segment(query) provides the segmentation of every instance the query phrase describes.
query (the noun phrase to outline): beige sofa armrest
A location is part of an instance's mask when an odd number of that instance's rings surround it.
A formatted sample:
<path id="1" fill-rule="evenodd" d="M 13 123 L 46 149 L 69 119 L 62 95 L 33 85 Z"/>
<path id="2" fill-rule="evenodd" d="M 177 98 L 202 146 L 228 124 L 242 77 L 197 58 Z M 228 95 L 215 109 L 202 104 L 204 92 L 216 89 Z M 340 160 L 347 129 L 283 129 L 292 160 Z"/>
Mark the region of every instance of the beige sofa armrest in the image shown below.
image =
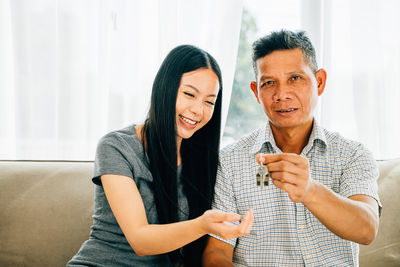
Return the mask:
<path id="1" fill-rule="evenodd" d="M 393 159 L 395 160 L 382 161 L 378 162 L 379 166 L 380 174 L 378 181 L 379 187 L 379 194 L 383 208 L 380 220 L 380 224 L 377 238 L 373 243 L 367 246 L 360 245 L 360 267 L 373 267 L 382 266 L 389 267 L 400 266 L 400 212 L 400 159 Z"/>

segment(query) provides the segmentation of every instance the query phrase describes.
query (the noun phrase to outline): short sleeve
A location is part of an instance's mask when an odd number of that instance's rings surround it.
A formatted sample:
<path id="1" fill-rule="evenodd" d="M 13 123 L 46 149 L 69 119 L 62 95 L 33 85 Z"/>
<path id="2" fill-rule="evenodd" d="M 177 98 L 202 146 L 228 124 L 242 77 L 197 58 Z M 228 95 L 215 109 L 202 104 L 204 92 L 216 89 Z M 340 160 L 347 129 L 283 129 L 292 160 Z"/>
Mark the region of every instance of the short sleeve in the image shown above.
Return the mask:
<path id="1" fill-rule="evenodd" d="M 124 142 L 114 134 L 108 134 L 101 139 L 98 144 L 96 152 L 94 167 L 94 172 L 92 180 L 96 185 L 101 185 L 100 176 L 106 174 L 111 174 L 127 176 L 133 178 L 133 172 L 129 162 L 124 155 L 123 149 Z"/>
<path id="2" fill-rule="evenodd" d="M 225 212 L 232 212 L 237 213 L 237 208 L 234 196 L 231 178 L 226 176 L 225 173 L 226 173 L 221 162 L 218 167 L 216 182 L 215 189 L 214 199 L 212 204 L 212 208 Z M 229 244 L 235 247 L 237 239 L 235 238 L 227 240 L 223 239 L 220 237 L 210 233 L 210 236 Z"/>
<path id="3" fill-rule="evenodd" d="M 344 167 L 342 172 L 340 184 L 340 194 L 345 197 L 349 197 L 355 195 L 367 195 L 373 197 L 377 201 L 379 208 L 379 216 L 381 213 L 382 205 L 381 205 L 378 194 L 378 188 L 377 181 L 379 174 L 377 164 L 372 155 L 363 145 L 359 144 L 354 151 L 347 161 L 347 163 Z"/>

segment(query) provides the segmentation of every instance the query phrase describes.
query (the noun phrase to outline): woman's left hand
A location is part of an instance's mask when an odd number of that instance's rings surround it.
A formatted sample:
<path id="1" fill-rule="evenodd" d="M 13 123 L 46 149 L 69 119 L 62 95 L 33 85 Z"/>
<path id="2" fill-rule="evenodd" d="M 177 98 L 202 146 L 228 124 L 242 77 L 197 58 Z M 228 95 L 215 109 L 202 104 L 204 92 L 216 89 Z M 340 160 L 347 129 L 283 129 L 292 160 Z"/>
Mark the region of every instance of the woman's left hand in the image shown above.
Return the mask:
<path id="1" fill-rule="evenodd" d="M 241 218 L 240 214 L 223 212 L 216 210 L 207 210 L 202 216 L 198 217 L 201 223 L 201 227 L 205 233 L 210 234 L 214 234 L 224 239 L 228 239 L 240 237 L 249 234 L 254 220 L 253 210 L 251 209 L 244 214 L 242 221 L 238 224 L 233 224 L 234 222 L 238 222 Z"/>

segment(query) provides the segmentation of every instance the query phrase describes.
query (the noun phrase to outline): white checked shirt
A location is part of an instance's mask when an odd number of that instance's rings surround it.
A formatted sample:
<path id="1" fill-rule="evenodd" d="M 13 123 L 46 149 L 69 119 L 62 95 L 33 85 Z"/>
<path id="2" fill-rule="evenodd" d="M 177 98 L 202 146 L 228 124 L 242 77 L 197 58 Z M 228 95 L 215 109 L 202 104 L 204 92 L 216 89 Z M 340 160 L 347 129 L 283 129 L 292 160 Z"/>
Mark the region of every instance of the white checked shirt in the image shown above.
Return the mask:
<path id="1" fill-rule="evenodd" d="M 276 145 L 269 123 L 264 127 L 260 128 L 248 136 L 222 150 L 220 156 L 220 165 L 218 171 L 213 208 L 229 212 L 243 214 L 253 207 L 255 221 L 249 235 L 236 239 L 224 240 L 214 235 L 212 236 L 234 246 L 233 263 L 237 266 L 358 266 L 359 247 L 356 243 L 342 239 L 331 232 L 302 204 L 291 201 L 286 193 L 271 183 L 262 190 L 256 184 L 256 174 L 258 167 L 254 157 L 258 153 L 283 153 Z M 376 199 L 381 210 L 377 189 L 378 170 L 375 161 L 369 151 L 359 143 L 345 139 L 336 133 L 332 133 L 320 127 L 314 120 L 314 126 L 308 143 L 301 154 L 309 159 L 311 178 L 323 184 L 337 193 L 345 197 L 359 194 L 368 195 Z"/>

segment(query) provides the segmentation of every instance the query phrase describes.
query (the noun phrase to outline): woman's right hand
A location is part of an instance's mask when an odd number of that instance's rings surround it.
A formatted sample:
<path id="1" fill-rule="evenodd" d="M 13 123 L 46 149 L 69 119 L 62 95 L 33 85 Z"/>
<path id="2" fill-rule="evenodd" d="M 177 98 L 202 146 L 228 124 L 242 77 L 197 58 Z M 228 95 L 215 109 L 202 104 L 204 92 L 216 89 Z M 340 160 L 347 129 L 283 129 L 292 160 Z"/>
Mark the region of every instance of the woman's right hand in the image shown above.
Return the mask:
<path id="1" fill-rule="evenodd" d="M 208 210 L 202 215 L 198 218 L 200 222 L 200 226 L 205 234 L 214 234 L 224 239 L 228 239 L 240 237 L 249 234 L 254 220 L 253 212 L 252 208 L 245 213 L 240 224 L 234 224 L 232 223 L 240 221 L 241 217 L 239 214 L 233 213 L 228 213 L 216 210 Z"/>

